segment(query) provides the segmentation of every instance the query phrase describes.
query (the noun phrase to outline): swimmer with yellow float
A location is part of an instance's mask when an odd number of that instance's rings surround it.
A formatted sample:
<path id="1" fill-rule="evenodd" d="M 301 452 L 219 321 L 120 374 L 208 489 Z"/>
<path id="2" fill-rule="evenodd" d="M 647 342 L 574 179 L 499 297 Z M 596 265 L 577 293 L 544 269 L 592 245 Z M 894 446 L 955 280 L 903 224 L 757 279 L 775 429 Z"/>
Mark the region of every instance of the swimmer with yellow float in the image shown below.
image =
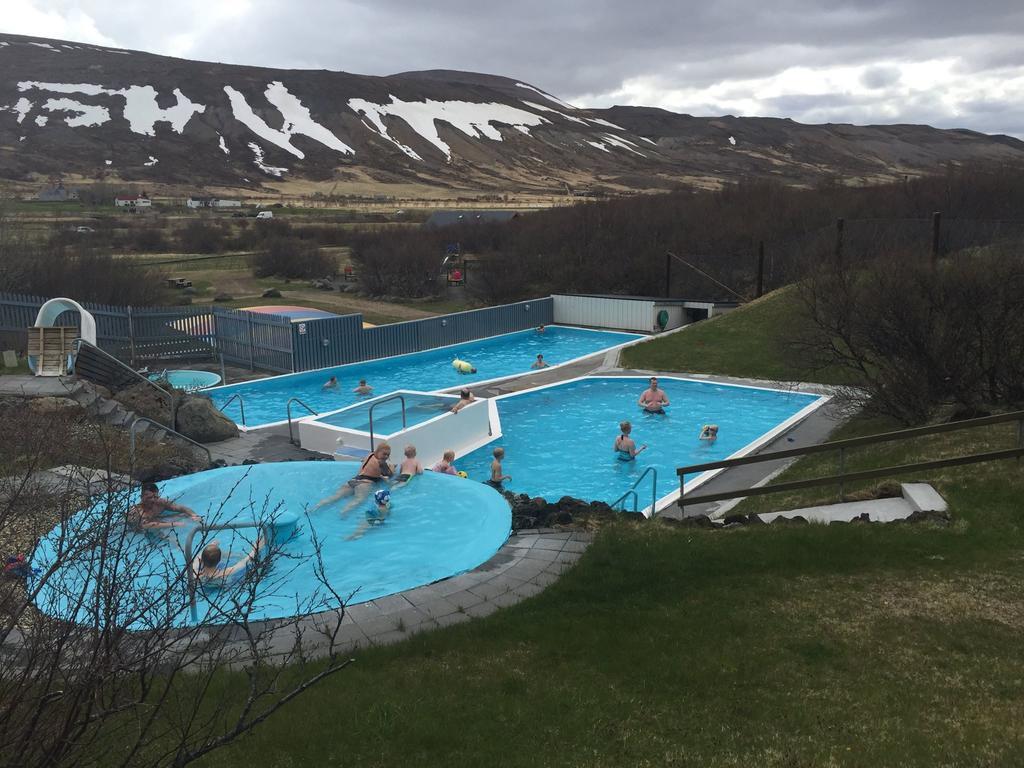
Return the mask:
<path id="1" fill-rule="evenodd" d="M 452 367 L 458 372 L 462 374 L 473 374 L 477 373 L 477 369 L 470 363 L 456 357 L 452 362 Z"/>

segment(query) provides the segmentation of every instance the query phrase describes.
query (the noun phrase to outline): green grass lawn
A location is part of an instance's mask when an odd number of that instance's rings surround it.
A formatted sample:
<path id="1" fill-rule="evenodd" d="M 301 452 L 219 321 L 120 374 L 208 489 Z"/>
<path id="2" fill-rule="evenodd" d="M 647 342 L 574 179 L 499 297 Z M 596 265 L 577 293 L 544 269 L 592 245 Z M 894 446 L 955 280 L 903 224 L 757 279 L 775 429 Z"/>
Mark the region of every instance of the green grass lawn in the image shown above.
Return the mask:
<path id="1" fill-rule="evenodd" d="M 787 345 L 801 327 L 794 290 L 788 288 L 776 291 L 720 317 L 699 323 L 678 332 L 625 349 L 622 355 L 622 366 L 631 368 L 652 370 L 706 373 L 780 381 L 807 380 L 829 384 L 851 383 L 849 375 L 839 369 L 826 369 L 810 375 L 794 370 Z"/>

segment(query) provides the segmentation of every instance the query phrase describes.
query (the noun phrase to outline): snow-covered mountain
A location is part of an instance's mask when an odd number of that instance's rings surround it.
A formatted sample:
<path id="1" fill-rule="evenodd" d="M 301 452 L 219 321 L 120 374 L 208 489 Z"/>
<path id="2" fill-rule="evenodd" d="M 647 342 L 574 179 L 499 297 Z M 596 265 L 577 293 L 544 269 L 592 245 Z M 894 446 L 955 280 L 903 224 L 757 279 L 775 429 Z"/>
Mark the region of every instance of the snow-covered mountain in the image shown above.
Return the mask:
<path id="1" fill-rule="evenodd" d="M 935 170 L 941 163 L 983 159 L 1005 162 L 1024 160 L 1024 142 L 965 131 L 942 131 L 923 126 L 804 126 L 788 120 L 756 118 L 700 118 L 647 108 L 578 109 L 530 84 L 498 76 L 441 70 L 372 77 L 339 72 L 278 70 L 197 62 L 61 41 L 0 34 L 0 178 L 24 182 L 56 175 L 122 179 L 150 184 L 287 187 L 299 182 L 305 190 L 409 183 L 493 191 L 562 190 L 569 188 L 653 189 L 679 185 L 711 186 L 727 179 L 764 177 L 801 185 L 830 174 L 856 181 L 895 178 Z"/>

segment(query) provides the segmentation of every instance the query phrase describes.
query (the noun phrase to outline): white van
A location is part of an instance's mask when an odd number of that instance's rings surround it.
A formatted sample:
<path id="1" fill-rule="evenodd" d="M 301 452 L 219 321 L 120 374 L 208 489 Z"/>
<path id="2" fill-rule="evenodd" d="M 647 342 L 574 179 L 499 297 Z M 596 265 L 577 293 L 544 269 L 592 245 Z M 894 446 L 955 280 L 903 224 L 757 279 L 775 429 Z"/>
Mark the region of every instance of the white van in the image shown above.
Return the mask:
<path id="1" fill-rule="evenodd" d="M 273 211 L 264 210 L 256 213 L 256 219 L 273 219 Z"/>

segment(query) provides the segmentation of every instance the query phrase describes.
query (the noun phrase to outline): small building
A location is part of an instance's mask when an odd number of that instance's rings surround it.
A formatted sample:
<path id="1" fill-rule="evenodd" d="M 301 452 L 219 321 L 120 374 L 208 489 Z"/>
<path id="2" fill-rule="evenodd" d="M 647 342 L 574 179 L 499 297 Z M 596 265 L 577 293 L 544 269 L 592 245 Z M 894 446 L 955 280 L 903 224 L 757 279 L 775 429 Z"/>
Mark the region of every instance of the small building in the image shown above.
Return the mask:
<path id="1" fill-rule="evenodd" d="M 503 223 L 519 218 L 520 213 L 516 211 L 504 210 L 454 210 L 452 211 L 436 211 L 422 224 L 426 228 L 439 228 L 462 224 Z"/>
<path id="2" fill-rule="evenodd" d="M 151 207 L 153 202 L 143 193 L 142 195 L 120 196 L 115 197 L 115 206 L 133 208 L 133 209 Z"/>
<path id="3" fill-rule="evenodd" d="M 230 200 L 215 198 L 211 202 L 211 207 L 216 208 L 237 208 L 242 206 L 241 201 L 235 200 Z"/>
<path id="4" fill-rule="evenodd" d="M 196 197 L 190 196 L 186 202 L 186 206 L 191 209 L 208 208 L 213 207 L 214 197 Z"/>

